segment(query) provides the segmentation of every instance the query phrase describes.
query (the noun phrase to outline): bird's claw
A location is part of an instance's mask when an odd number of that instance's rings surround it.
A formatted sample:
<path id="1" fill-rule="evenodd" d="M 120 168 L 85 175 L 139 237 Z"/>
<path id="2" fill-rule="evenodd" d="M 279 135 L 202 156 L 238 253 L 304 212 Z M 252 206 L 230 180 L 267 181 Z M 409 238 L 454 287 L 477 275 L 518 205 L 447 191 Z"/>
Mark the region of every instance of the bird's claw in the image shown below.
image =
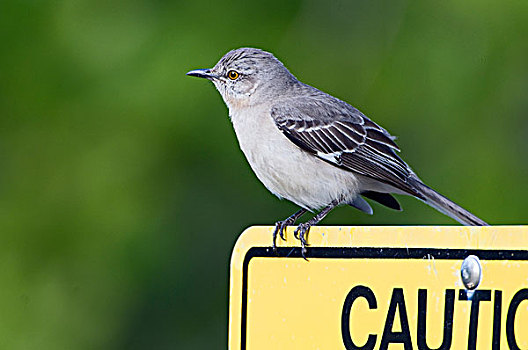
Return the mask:
<path id="1" fill-rule="evenodd" d="M 294 232 L 295 237 L 300 240 L 301 244 L 301 254 L 304 259 L 307 260 L 306 256 L 305 256 L 307 251 L 306 247 L 310 245 L 306 242 L 306 236 L 308 233 L 310 229 L 311 225 L 310 223 L 303 223 L 298 226 Z"/>
<path id="2" fill-rule="evenodd" d="M 283 222 L 281 222 L 279 231 L 278 233 L 280 237 L 283 241 L 287 241 L 286 240 L 284 232 L 287 225 L 288 227 L 288 222 L 287 224 L 284 220 Z"/>
<path id="3" fill-rule="evenodd" d="M 275 228 L 273 234 L 273 249 L 276 254 L 277 252 L 277 248 L 276 243 L 277 235 L 279 235 L 282 240 L 285 241 L 286 239 L 284 233 L 286 227 L 290 224 L 291 224 L 290 220 L 287 219 L 282 221 L 277 221 L 275 224 Z"/>

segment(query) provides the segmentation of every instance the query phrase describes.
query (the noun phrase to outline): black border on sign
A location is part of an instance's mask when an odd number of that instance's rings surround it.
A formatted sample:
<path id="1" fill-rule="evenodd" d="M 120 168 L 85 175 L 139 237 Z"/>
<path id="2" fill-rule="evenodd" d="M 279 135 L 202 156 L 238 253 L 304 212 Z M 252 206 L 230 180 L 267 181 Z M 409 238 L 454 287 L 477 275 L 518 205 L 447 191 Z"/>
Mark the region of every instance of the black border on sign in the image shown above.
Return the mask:
<path id="1" fill-rule="evenodd" d="M 380 247 L 309 247 L 306 256 L 308 259 L 313 258 L 318 259 L 322 258 L 341 259 L 424 259 L 433 258 L 436 260 L 463 260 L 469 255 L 474 255 L 478 256 L 480 260 L 528 260 L 528 250 L 496 250 L 462 249 L 422 248 L 402 248 Z M 278 247 L 276 254 L 271 247 L 252 247 L 247 252 L 244 258 L 243 265 L 242 288 L 241 331 L 241 350 L 246 350 L 247 313 L 248 271 L 249 264 L 252 258 L 258 257 L 277 258 L 302 258 L 301 252 L 301 248 L 293 247 Z"/>

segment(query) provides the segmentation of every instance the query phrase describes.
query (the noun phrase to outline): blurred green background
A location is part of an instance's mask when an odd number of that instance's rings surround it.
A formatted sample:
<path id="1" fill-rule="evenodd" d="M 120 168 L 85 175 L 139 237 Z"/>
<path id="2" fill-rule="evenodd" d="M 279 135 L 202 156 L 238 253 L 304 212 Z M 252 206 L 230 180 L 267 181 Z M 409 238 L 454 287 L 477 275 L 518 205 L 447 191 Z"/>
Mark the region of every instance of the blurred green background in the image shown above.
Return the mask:
<path id="1" fill-rule="evenodd" d="M 210 83 L 184 76 L 189 69 L 211 67 L 229 49 L 252 45 L 274 52 L 299 79 L 350 102 L 398 137 L 403 155 L 425 182 L 492 224 L 526 224 L 528 188 L 528 1 L 430 1 L 242 1 L 89 1 L 3 0 L 0 9 L 0 349 L 212 349 L 227 347 L 228 271 L 230 252 L 239 232 L 253 224 L 271 224 L 297 210 L 292 204 L 275 199 L 256 179 L 239 150 L 222 100 Z M 399 197 L 405 211 L 394 212 L 376 205 L 373 217 L 348 207 L 333 211 L 323 224 L 374 225 L 456 224 L 415 199 Z"/>

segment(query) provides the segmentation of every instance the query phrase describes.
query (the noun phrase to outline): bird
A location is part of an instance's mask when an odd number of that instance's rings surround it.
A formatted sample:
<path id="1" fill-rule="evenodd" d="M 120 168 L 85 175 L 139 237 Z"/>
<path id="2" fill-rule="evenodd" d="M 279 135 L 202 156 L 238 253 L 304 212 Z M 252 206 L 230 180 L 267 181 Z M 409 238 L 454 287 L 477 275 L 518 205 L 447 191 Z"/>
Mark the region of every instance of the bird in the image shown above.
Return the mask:
<path id="1" fill-rule="evenodd" d="M 392 135 L 353 106 L 316 88 L 301 82 L 271 53 L 256 48 L 243 47 L 229 51 L 212 68 L 191 70 L 186 75 L 206 79 L 212 82 L 228 107 L 229 115 L 240 147 L 254 173 L 267 189 L 277 196 L 294 203 L 301 208 L 287 219 L 276 221 L 272 239 L 275 251 L 277 234 L 284 240 L 286 227 L 294 225 L 301 216 L 308 212 L 316 213 L 311 219 L 297 225 L 293 235 L 300 241 L 303 258 L 307 251 L 307 235 L 311 227 L 317 224 L 334 208 L 343 205 L 349 205 L 368 214 L 373 214 L 372 206 L 363 198 L 372 200 L 392 209 L 401 210 L 401 206 L 392 194 L 415 197 L 462 224 L 472 226 L 487 226 L 487 223 L 426 185 L 398 154 L 400 150 Z"/>

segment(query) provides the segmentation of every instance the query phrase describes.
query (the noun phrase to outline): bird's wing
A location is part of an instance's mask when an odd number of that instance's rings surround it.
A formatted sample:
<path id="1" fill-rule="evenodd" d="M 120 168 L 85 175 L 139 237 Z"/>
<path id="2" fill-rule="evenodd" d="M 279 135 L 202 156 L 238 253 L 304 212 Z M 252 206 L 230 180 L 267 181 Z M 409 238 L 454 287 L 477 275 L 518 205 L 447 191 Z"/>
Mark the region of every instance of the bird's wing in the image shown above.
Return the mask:
<path id="1" fill-rule="evenodd" d="M 358 110 L 342 101 L 338 100 L 326 95 L 324 100 L 307 96 L 276 103 L 271 110 L 271 115 L 277 126 L 289 140 L 302 149 L 333 165 L 371 178 L 392 186 L 422 199 L 422 196 L 408 180 L 413 173 L 409 167 L 396 153 L 399 149 L 391 135 L 385 130 L 366 117 Z"/>

